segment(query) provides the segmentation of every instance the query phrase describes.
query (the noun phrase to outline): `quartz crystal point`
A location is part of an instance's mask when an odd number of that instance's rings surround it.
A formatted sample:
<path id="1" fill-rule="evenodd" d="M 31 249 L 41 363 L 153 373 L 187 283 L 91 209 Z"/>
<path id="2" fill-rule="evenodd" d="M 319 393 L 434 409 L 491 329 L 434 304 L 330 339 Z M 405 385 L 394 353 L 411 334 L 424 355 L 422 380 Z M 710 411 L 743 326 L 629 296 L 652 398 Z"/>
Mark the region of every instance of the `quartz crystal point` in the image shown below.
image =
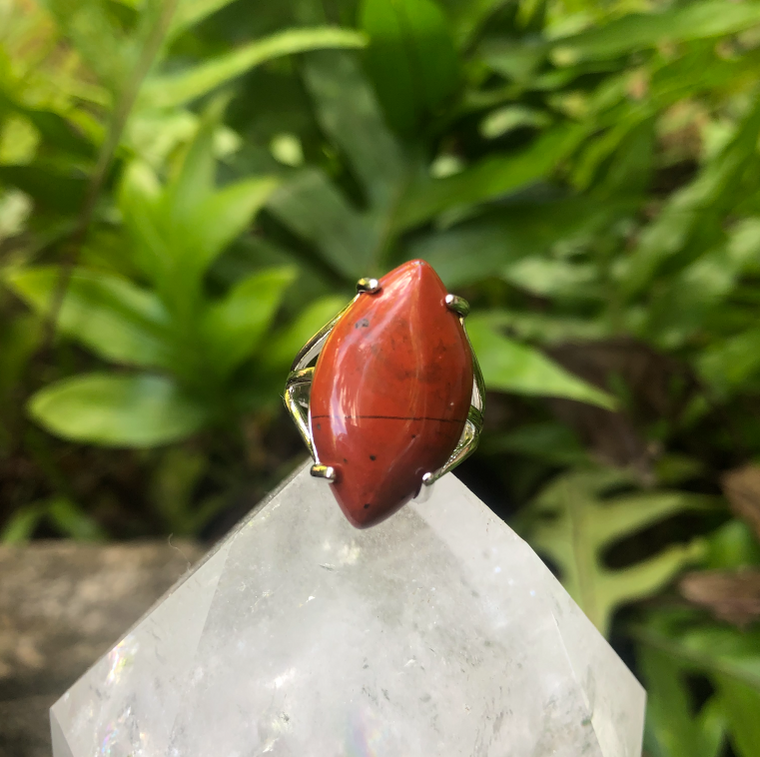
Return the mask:
<path id="1" fill-rule="evenodd" d="M 248 757 L 267 755 L 301 757 L 640 757 L 645 695 L 637 681 L 532 550 L 451 474 L 437 482 L 427 503 L 414 502 L 375 528 L 358 532 L 335 506 L 328 484 L 314 479 L 306 467 L 257 509 L 51 708 L 54 757 Z"/>

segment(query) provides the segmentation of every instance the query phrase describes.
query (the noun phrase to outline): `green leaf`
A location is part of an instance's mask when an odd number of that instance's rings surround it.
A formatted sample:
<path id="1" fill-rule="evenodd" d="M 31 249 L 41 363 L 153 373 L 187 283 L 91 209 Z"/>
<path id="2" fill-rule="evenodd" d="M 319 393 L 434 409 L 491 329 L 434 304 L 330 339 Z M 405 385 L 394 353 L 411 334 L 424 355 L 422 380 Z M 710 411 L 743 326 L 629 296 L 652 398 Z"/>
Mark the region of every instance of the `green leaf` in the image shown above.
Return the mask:
<path id="1" fill-rule="evenodd" d="M 336 51 L 324 51 L 308 54 L 304 67 L 305 81 L 314 100 L 317 117 L 325 132 L 346 155 L 355 173 L 362 183 L 371 205 L 371 214 L 387 213 L 399 199 L 400 186 L 405 182 L 407 169 L 400 150 L 384 122 L 377 104 L 353 57 Z"/>
<path id="2" fill-rule="evenodd" d="M 78 267 L 71 274 L 66 285 L 65 295 L 57 319 L 57 327 L 61 332 L 85 345 L 107 360 L 142 366 L 173 368 L 173 354 L 168 315 L 160 300 L 152 293 L 116 276 Z M 47 317 L 55 300 L 63 272 L 59 267 L 48 266 L 16 270 L 6 273 L 5 282 L 37 312 Z"/>
<path id="3" fill-rule="evenodd" d="M 527 39 L 523 40 L 492 38 L 487 38 L 479 47 L 478 51 L 483 62 L 494 71 L 511 80 L 525 86 L 536 83 L 536 72 L 550 50 L 550 43 L 542 39 Z"/>
<path id="4" fill-rule="evenodd" d="M 711 533 L 708 542 L 709 551 L 704 564 L 705 569 L 734 569 L 760 565 L 760 544 L 749 525 L 740 519 L 732 519 Z"/>
<path id="5" fill-rule="evenodd" d="M 497 198 L 548 177 L 555 168 L 558 162 L 572 152 L 586 135 L 586 125 L 573 124 L 555 127 L 538 138 L 527 148 L 515 153 L 492 155 L 482 159 L 462 172 L 446 178 L 425 181 L 412 186 L 396 221 L 397 230 L 402 230 L 424 222 L 446 210 L 457 207 L 462 207 Z"/>
<path id="6" fill-rule="evenodd" d="M 719 340 L 702 351 L 697 357 L 697 367 L 702 378 L 721 396 L 726 397 L 739 390 L 746 384 L 756 379 L 760 373 L 760 327 L 751 326 L 746 330 L 727 338 Z"/>
<path id="7" fill-rule="evenodd" d="M 77 505 L 65 496 L 57 496 L 48 501 L 46 505 L 46 516 L 61 534 L 69 538 L 84 541 L 104 541 L 107 535 L 94 519 L 89 516 Z"/>
<path id="8" fill-rule="evenodd" d="M 593 296 L 598 294 L 596 285 L 599 274 L 598 267 L 592 263 L 582 263 L 561 259 L 555 259 L 531 255 L 504 267 L 502 277 L 515 286 L 536 295 L 550 297 L 560 296 L 577 298 Z"/>
<path id="9" fill-rule="evenodd" d="M 156 510 L 162 519 L 167 530 L 176 535 L 192 535 L 197 532 L 192 530 L 194 493 L 199 482 L 210 466 L 208 457 L 200 451 L 181 446 L 168 448 L 161 456 L 158 464 L 154 470 L 150 483 L 150 494 Z"/>
<path id="10" fill-rule="evenodd" d="M 611 336 L 609 325 L 599 318 L 585 318 L 569 316 L 561 312 L 554 315 L 539 312 L 498 310 L 494 308 L 488 311 L 488 320 L 492 328 L 504 329 L 520 340 L 547 346 L 572 341 L 582 341 L 599 340 Z"/>
<path id="11" fill-rule="evenodd" d="M 632 634 L 639 641 L 662 650 L 681 661 L 685 666 L 708 674 L 719 673 L 760 691 L 760 631 L 754 627 L 743 631 L 729 626 L 694 622 L 702 616 L 661 613 L 652 617 L 647 625 L 633 627 Z"/>
<path id="12" fill-rule="evenodd" d="M 144 374 L 122 375 L 103 373 L 91 373 L 64 379 L 42 389 L 31 398 L 29 408 L 31 416 L 52 433 L 76 441 L 107 446 L 145 448 L 166 444 L 186 437 L 200 429 L 208 419 L 207 410 L 180 390 L 174 382 L 165 377 Z"/>
<path id="13" fill-rule="evenodd" d="M 170 249 L 170 240 L 166 240 L 162 225 L 162 215 L 161 210 L 162 188 L 155 174 L 149 165 L 137 159 L 129 163 L 124 171 L 118 193 L 118 203 L 124 224 L 131 238 L 135 265 L 145 273 L 155 285 L 168 278 L 172 257 Z"/>
<path id="14" fill-rule="evenodd" d="M 169 38 L 172 39 L 234 1 L 235 0 L 179 0 L 171 22 L 171 26 L 169 32 Z"/>
<path id="15" fill-rule="evenodd" d="M 600 27 L 594 28 L 576 35 L 559 39 L 555 44 L 566 50 L 565 58 L 574 60 L 615 57 L 643 47 L 652 47 L 668 42 L 676 42 L 723 36 L 744 30 L 760 23 L 760 7 L 755 3 L 726 3 L 721 0 L 709 0 L 705 2 L 694 2 L 681 6 L 672 7 L 664 11 L 645 14 L 627 14 Z"/>
<path id="16" fill-rule="evenodd" d="M 284 377 L 296 355 L 309 339 L 336 316 L 347 304 L 346 298 L 339 295 L 331 295 L 319 299 L 313 302 L 302 311 L 291 324 L 278 330 L 266 340 L 259 352 L 259 361 L 271 372 L 281 372 Z"/>
<path id="17" fill-rule="evenodd" d="M 214 98 L 205 109 L 200 119 L 194 136 L 187 148 L 178 169 L 167 185 L 161 211 L 168 217 L 170 225 L 174 227 L 189 223 L 197 211 L 199 206 L 211 193 L 215 187 L 216 161 L 213 150 L 213 142 L 214 134 L 221 121 L 229 99 L 227 95 L 223 94 Z"/>
<path id="18" fill-rule="evenodd" d="M 13 317 L 5 317 L 0 324 L 0 407 L 6 401 L 10 399 L 18 383 L 22 381 L 29 360 L 42 343 L 44 332 L 42 320 L 35 315 L 28 313 L 23 313 Z M 4 436 L 0 427 L 0 439 Z"/>
<path id="19" fill-rule="evenodd" d="M 123 85 L 126 77 L 134 62 L 135 49 L 130 47 L 128 39 L 108 12 L 107 3 L 102 0 L 44 0 L 44 4 L 54 17 L 59 27 L 72 42 L 79 53 L 86 62 L 112 92 L 117 92 Z"/>
<path id="20" fill-rule="evenodd" d="M 696 715 L 692 714 L 691 698 L 683 667 L 669 655 L 657 649 L 641 645 L 638 650 L 637 657 L 647 688 L 647 708 L 645 746 L 654 757 L 716 757 L 723 742 L 725 723 L 717 698 L 711 698 Z"/>
<path id="21" fill-rule="evenodd" d="M 286 290 L 297 274 L 293 268 L 277 268 L 253 274 L 239 282 L 223 300 L 210 306 L 204 318 L 203 330 L 209 352 L 211 370 L 222 376 L 226 375 L 246 358 L 253 353 L 271 322 Z"/>
<path id="22" fill-rule="evenodd" d="M 201 298 L 203 275 L 224 248 L 242 233 L 279 183 L 275 177 L 256 177 L 232 183 L 219 190 L 214 189 L 215 160 L 212 149 L 213 134 L 225 102 L 219 98 L 207 110 L 176 174 L 166 188 L 162 188 L 150 167 L 140 161 L 133 162 L 126 171 L 120 190 L 119 198 L 125 224 L 130 231 L 135 243 L 135 263 L 151 278 L 159 294 L 178 322 L 190 322 Z"/>
<path id="23" fill-rule="evenodd" d="M 370 39 L 366 54 L 366 66 L 391 125 L 399 133 L 409 136 L 419 128 L 424 117 L 432 112 L 457 88 L 459 77 L 459 63 L 447 21 L 441 9 L 431 0 L 363 0 L 360 10 L 360 25 Z"/>
<path id="24" fill-rule="evenodd" d="M 489 389 L 527 395 L 562 397 L 592 404 L 609 409 L 614 408 L 614 401 L 609 395 L 567 372 L 536 349 L 519 343 L 497 332 L 492 326 L 487 315 L 473 315 L 467 320 L 467 329 L 473 349 L 479 361 L 486 384 Z"/>
<path id="25" fill-rule="evenodd" d="M 736 752 L 739 757 L 756 757 L 760 748 L 760 719 L 758 715 L 760 711 L 760 689 L 749 685 L 724 674 L 716 674 L 714 678 L 717 683 L 718 689 L 723 705 L 723 712 L 730 725 L 732 743 Z"/>
<path id="26" fill-rule="evenodd" d="M 558 244 L 565 248 L 586 243 L 598 233 L 634 207 L 633 202 L 623 196 L 601 204 L 595 197 L 572 196 L 549 202 L 515 203 L 464 221 L 443 231 L 430 233 L 412 240 L 407 249 L 407 258 L 424 258 L 434 267 L 447 286 L 454 288 L 480 282 L 490 277 L 503 277 L 508 265 L 527 257 L 548 255 Z"/>
<path id="27" fill-rule="evenodd" d="M 599 630 L 607 634 L 613 610 L 621 604 L 649 596 L 664 587 L 686 563 L 700 558 L 705 549 L 699 540 L 689 545 L 672 545 L 655 556 L 620 570 L 612 570 L 603 563 L 603 552 L 616 542 L 674 514 L 691 509 L 701 510 L 712 505 L 711 499 L 685 493 L 660 491 L 636 493 L 609 498 L 605 496 L 608 491 L 633 484 L 631 476 L 616 470 L 592 470 L 569 472 L 550 482 L 530 505 L 524 517 L 523 530 L 525 536 L 534 548 L 550 557 L 559 568 L 563 585 Z"/>
<path id="28" fill-rule="evenodd" d="M 305 81 L 314 99 L 318 118 L 325 132 L 349 161 L 354 173 L 365 188 L 369 206 L 365 212 L 353 207 L 321 171 L 311 168 L 299 172 L 272 197 L 268 207 L 277 218 L 299 236 L 315 245 L 322 259 L 340 275 L 349 280 L 379 272 L 381 260 L 388 251 L 392 218 L 402 197 L 406 181 L 406 169 L 399 150 L 383 121 L 370 89 L 362 78 L 355 62 L 347 55 L 326 51 L 309 54 L 304 67 Z"/>
<path id="29" fill-rule="evenodd" d="M 230 52 L 199 64 L 192 68 L 177 73 L 151 77 L 146 82 L 140 94 L 139 103 L 141 107 L 170 108 L 188 103 L 206 94 L 257 66 L 278 57 L 323 48 L 357 48 L 365 46 L 365 39 L 363 35 L 352 30 L 333 27 L 315 27 L 302 29 L 289 29 L 250 43 Z"/>
<path id="30" fill-rule="evenodd" d="M 218 190 L 214 190 L 216 163 L 213 152 L 213 137 L 226 105 L 226 98 L 217 98 L 207 109 L 176 176 L 168 186 L 158 211 L 163 217 L 157 221 L 167 238 L 169 251 L 174 259 L 170 271 L 172 279 L 179 274 L 191 286 L 195 286 L 212 262 L 250 223 L 253 216 L 264 204 L 279 182 L 275 177 L 258 177 L 241 180 Z"/>
<path id="31" fill-rule="evenodd" d="M 21 544 L 29 541 L 32 537 L 36 528 L 41 521 L 44 515 L 44 506 L 39 503 L 33 503 L 24 505 L 13 513 L 5 525 L 0 533 L 0 543 L 5 544 Z"/>
<path id="32" fill-rule="evenodd" d="M 760 125 L 760 100 L 748 113 L 735 137 L 719 155 L 705 166 L 694 181 L 671 195 L 657 219 L 644 230 L 634 253 L 620 270 L 620 281 L 624 291 L 630 296 L 637 294 L 651 282 L 653 276 L 666 260 L 676 255 L 686 247 L 692 235 L 706 217 L 720 219 L 721 211 L 729 208 L 733 200 L 733 194 L 753 157 Z"/>
<path id="33" fill-rule="evenodd" d="M 532 251 L 540 243 L 533 234 L 524 216 L 530 213 L 529 209 L 521 209 L 525 211 L 521 220 L 520 213 L 513 213 L 505 209 L 503 218 L 483 217 L 468 221 L 446 230 L 421 236 L 412 240 L 407 249 L 406 258 L 423 258 L 432 265 L 448 288 L 456 288 L 477 283 L 495 275 L 511 260 L 518 259 Z M 552 231 L 551 227 L 541 220 L 536 231 Z"/>
<path id="34" fill-rule="evenodd" d="M 544 111 L 521 105 L 507 105 L 490 112 L 481 123 L 479 129 L 482 136 L 487 139 L 493 139 L 501 136 L 515 129 L 523 127 L 547 127 L 551 122 L 550 116 Z"/>
<path id="35" fill-rule="evenodd" d="M 479 444 L 479 451 L 483 454 L 508 454 L 519 455 L 561 466 L 584 464 L 589 463 L 589 456 L 571 430 L 565 426 L 558 423 L 529 423 L 509 432 L 489 435 Z"/>
<path id="36" fill-rule="evenodd" d="M 80 210 L 87 192 L 88 178 L 77 170 L 63 171 L 57 167 L 38 162 L 25 165 L 0 165 L 0 181 L 19 188 L 31 196 L 37 204 L 46 210 L 67 214 L 73 214 Z"/>
<path id="37" fill-rule="evenodd" d="M 592 141 L 579 160 L 573 172 L 573 182 L 577 188 L 586 189 L 597 183 L 596 193 L 614 196 L 623 192 L 629 195 L 645 195 L 651 180 L 655 135 L 655 118 L 651 116 L 649 108 L 643 107 L 621 118 L 602 137 Z"/>
<path id="38" fill-rule="evenodd" d="M 197 215 L 189 227 L 188 252 L 192 251 L 192 257 L 184 259 L 188 265 L 193 266 L 200 274 L 206 271 L 208 267 L 224 249 L 250 225 L 258 210 L 262 208 L 279 184 L 279 180 L 274 177 L 258 177 L 242 180 L 228 185 L 212 194 L 197 210 Z"/>
<path id="39" fill-rule="evenodd" d="M 655 658 L 659 663 L 664 657 L 683 671 L 704 675 L 709 678 L 718 692 L 705 707 L 715 704 L 719 710 L 713 713 L 712 729 L 705 732 L 707 743 L 698 746 L 705 748 L 714 741 L 716 729 L 722 725 L 727 727 L 735 752 L 741 757 L 755 757 L 760 739 L 759 722 L 756 715 L 760 706 L 760 632 L 756 629 L 741 630 L 727 626 L 704 622 L 701 615 L 690 612 L 659 612 L 650 615 L 645 624 L 634 626 L 631 631 L 641 650 L 653 650 L 660 655 Z M 680 757 L 680 753 L 662 752 L 663 757 Z"/>
<path id="40" fill-rule="evenodd" d="M 661 291 L 654 296 L 647 313 L 646 331 L 655 337 L 662 346 L 669 348 L 678 347 L 697 330 L 709 325 L 715 314 L 715 310 L 735 289 L 741 276 L 756 263 L 760 246 L 760 218 L 746 218 L 736 224 L 723 244 L 707 251 L 668 281 L 660 285 Z"/>
<path id="41" fill-rule="evenodd" d="M 354 211 L 322 172 L 314 169 L 305 169 L 275 191 L 267 204 L 268 210 L 300 237 L 316 246 L 322 259 L 347 280 L 354 280 L 371 273 L 372 261 L 376 236 L 368 220 Z"/>
<path id="42" fill-rule="evenodd" d="M 70 155 L 88 158 L 94 157 L 94 146 L 77 132 L 69 121 L 56 111 L 43 108 L 31 108 L 11 98 L 4 92 L 0 90 L 0 111 L 4 109 L 13 110 L 28 119 L 42 136 L 46 143 Z"/>

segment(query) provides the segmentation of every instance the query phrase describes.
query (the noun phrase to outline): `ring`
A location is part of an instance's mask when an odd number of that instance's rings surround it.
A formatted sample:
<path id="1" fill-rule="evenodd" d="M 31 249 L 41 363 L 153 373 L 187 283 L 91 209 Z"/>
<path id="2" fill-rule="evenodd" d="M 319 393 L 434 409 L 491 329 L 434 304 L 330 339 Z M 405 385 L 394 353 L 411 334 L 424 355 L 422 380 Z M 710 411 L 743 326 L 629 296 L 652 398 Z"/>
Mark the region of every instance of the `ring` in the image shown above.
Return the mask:
<path id="1" fill-rule="evenodd" d="M 344 514 L 353 525 L 362 529 L 384 520 L 475 451 L 483 423 L 485 390 L 482 375 L 463 325 L 470 306 L 464 299 L 448 293 L 430 264 L 415 259 L 396 268 L 381 279 L 359 279 L 355 298 L 303 346 L 293 363 L 284 394 L 285 403 L 314 461 L 310 474 L 328 481 Z"/>

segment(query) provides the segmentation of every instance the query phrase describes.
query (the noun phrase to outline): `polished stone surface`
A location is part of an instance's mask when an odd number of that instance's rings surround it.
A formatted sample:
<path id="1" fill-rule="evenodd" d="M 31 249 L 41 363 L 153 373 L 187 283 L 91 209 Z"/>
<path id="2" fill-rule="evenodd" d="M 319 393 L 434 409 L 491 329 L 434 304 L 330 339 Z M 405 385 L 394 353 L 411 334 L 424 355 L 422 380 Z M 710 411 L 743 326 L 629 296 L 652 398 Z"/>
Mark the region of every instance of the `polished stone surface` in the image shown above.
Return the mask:
<path id="1" fill-rule="evenodd" d="M 336 324 L 319 356 L 310 395 L 312 437 L 321 463 L 335 468 L 338 478 L 332 490 L 347 517 L 355 526 L 364 527 L 381 522 L 418 493 L 424 473 L 435 471 L 446 463 L 462 434 L 472 395 L 473 374 L 471 349 L 458 318 L 443 302 L 448 292 L 431 266 L 419 259 L 399 266 L 380 280 L 381 290 L 375 294 L 361 294 Z"/>
<path id="2" fill-rule="evenodd" d="M 257 755 L 354 757 L 451 756 L 502 757 L 640 757 L 645 694 L 630 672 L 529 547 L 451 474 L 435 484 L 429 502 L 414 502 L 376 528 L 355 530 L 335 506 L 328 484 L 310 477 L 306 468 L 250 516 L 181 584 L 56 703 L 51 712 L 55 757 L 247 757 Z"/>

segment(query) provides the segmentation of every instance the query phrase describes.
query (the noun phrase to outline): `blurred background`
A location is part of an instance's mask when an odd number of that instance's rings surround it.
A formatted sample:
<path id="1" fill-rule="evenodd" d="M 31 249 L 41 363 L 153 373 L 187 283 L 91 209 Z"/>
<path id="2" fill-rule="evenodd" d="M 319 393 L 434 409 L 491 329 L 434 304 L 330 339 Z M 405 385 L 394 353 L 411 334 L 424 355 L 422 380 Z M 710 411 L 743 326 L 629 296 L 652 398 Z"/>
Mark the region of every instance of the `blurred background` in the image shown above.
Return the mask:
<path id="1" fill-rule="evenodd" d="M 486 423 L 479 450 L 456 474 L 529 541 L 650 692 L 645 746 L 648 757 L 758 757 L 760 753 L 760 158 L 760 3 L 747 0 L 324 0 L 0 0 L 0 539 L 9 546 L 53 538 L 106 542 L 172 535 L 211 544 L 304 459 L 305 451 L 279 399 L 290 363 L 301 344 L 349 300 L 357 277 L 382 274 L 407 259 L 422 257 L 473 307 L 467 326 L 489 388 Z"/>

